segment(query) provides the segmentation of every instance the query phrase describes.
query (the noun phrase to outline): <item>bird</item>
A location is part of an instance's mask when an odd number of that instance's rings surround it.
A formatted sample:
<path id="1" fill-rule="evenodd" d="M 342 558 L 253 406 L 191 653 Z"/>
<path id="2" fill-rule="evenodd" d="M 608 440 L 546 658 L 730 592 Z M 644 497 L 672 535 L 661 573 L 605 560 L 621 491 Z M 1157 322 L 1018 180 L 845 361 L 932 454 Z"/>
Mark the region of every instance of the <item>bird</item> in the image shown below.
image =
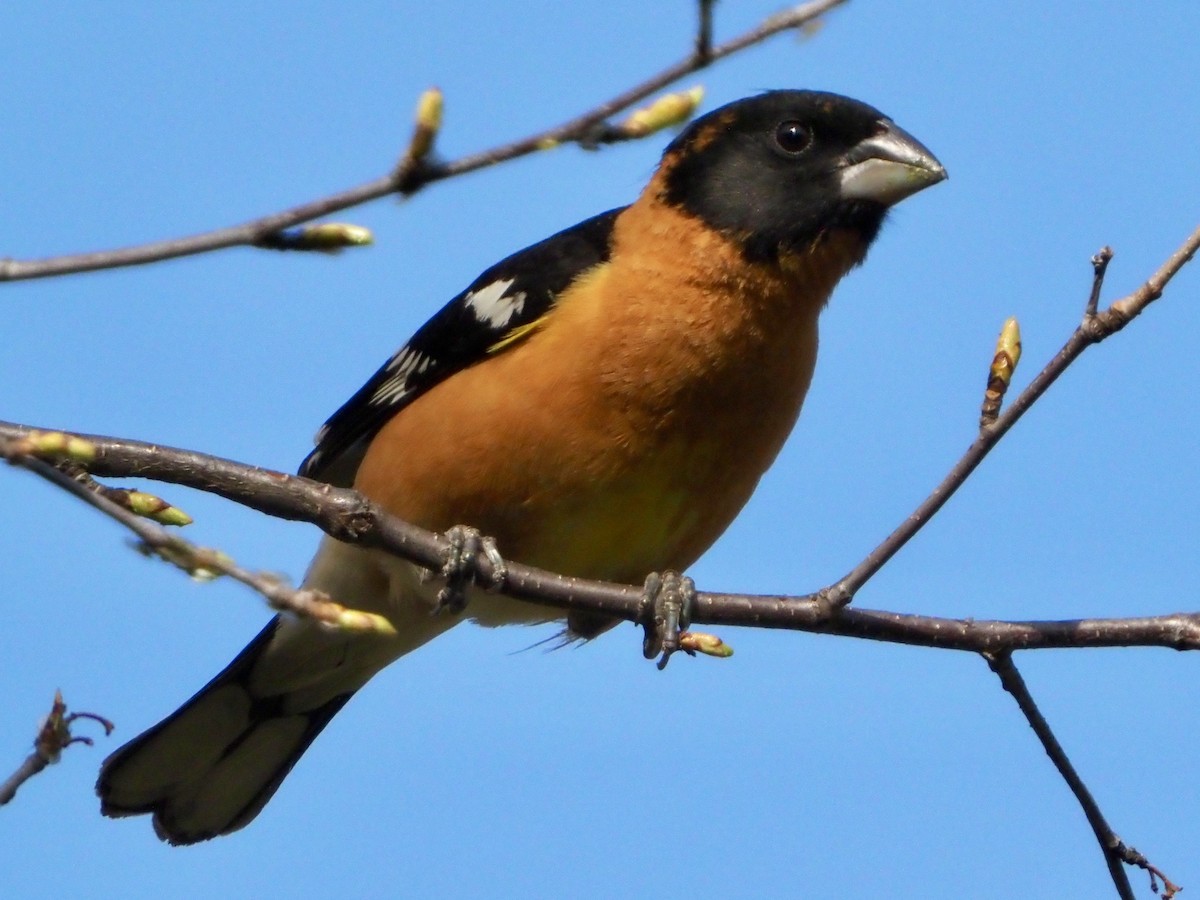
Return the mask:
<path id="1" fill-rule="evenodd" d="M 465 523 L 492 539 L 505 558 L 580 578 L 642 584 L 648 573 L 686 570 L 735 519 L 794 427 L 815 368 L 819 315 L 841 278 L 864 260 L 892 205 L 946 178 L 945 169 L 929 150 L 880 111 L 848 97 L 812 90 L 773 90 L 730 103 L 692 121 L 668 144 L 648 184 L 632 203 L 587 219 L 494 264 L 427 321 L 323 427 L 299 474 L 360 492 L 403 520 L 440 532 Z M 150 814 L 158 838 L 180 846 L 242 829 L 260 813 L 304 751 L 357 690 L 378 671 L 464 620 L 486 626 L 554 621 L 562 611 L 474 589 L 465 607 L 441 608 L 439 582 L 414 563 L 324 537 L 303 583 L 347 606 L 380 614 L 394 627 L 394 635 L 343 631 L 287 614 L 278 615 L 229 665 L 180 709 L 119 749 L 103 763 L 97 786 L 103 814 L 113 817 Z M 564 639 L 588 641 L 616 623 L 595 613 L 567 613 Z"/>

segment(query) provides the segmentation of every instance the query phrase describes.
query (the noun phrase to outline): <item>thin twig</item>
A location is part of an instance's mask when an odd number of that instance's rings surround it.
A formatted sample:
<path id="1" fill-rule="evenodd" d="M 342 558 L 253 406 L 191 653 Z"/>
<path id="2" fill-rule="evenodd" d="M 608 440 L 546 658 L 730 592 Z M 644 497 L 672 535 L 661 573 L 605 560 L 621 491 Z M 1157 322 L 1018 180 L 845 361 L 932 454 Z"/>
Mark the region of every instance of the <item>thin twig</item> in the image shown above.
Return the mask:
<path id="1" fill-rule="evenodd" d="M 1147 618 L 1078 620 L 1071 622 L 981 622 L 839 609 L 931 518 L 1010 428 L 1085 348 L 1122 328 L 1161 295 L 1167 284 L 1200 248 L 1200 231 L 1198 227 L 1140 288 L 1096 315 L 1088 315 L 1067 343 L 1008 409 L 975 441 L 939 487 L 895 531 L 840 582 L 813 595 L 790 597 L 700 594 L 692 618 L 698 624 L 740 624 L 818 632 L 978 652 L 1055 647 L 1152 645 L 1188 649 L 1198 646 L 1200 616 L 1185 613 Z M 357 493 L 196 453 L 112 438 L 90 437 L 100 454 L 88 467 L 93 474 L 144 477 L 206 490 L 273 516 L 311 522 L 339 540 L 376 547 L 433 569 L 440 569 L 449 545 L 443 538 L 396 519 Z M 636 622 L 641 615 L 641 589 L 569 578 L 533 568 L 510 565 L 504 591 L 509 595 L 561 608 L 584 609 Z M 29 436 L 30 427 L 0 423 L 0 435 L 12 440 Z M 473 563 L 484 584 L 493 579 L 492 564 L 484 553 Z"/>
<path id="2" fill-rule="evenodd" d="M 480 154 L 465 157 L 430 171 L 430 181 L 470 172 L 502 161 L 527 155 L 550 145 L 586 140 L 597 125 L 613 115 L 629 108 L 684 77 L 782 32 L 798 29 L 849 0 L 813 0 L 771 15 L 757 26 L 737 37 L 714 47 L 708 61 L 701 60 L 694 53 L 642 83 L 618 95 L 577 117 L 548 130 Z"/>
<path id="3" fill-rule="evenodd" d="M 1148 618 L 1079 620 L 1071 622 L 975 622 L 867 611 L 851 616 L 842 608 L 857 590 L 927 523 L 1013 425 L 1084 350 L 1122 328 L 1161 295 L 1167 284 L 1200 248 L 1200 231 L 1198 227 L 1140 288 L 1103 311 L 1086 317 L 1064 346 L 1003 414 L 984 430 L 935 491 L 894 532 L 841 581 L 812 595 L 785 597 L 701 594 L 697 597 L 694 621 L 699 624 L 738 624 L 809 631 L 980 652 L 1050 647 L 1152 645 L 1188 649 L 1196 647 L 1200 616 L 1182 613 Z M 99 447 L 100 456 L 88 469 L 98 475 L 137 476 L 186 485 L 215 493 L 268 514 L 315 524 L 337 539 L 379 548 L 436 570 L 442 566 L 449 545 L 443 538 L 393 518 L 359 494 L 197 453 L 110 438 L 87 437 Z M 529 567 L 511 566 L 505 584 L 506 594 L 561 608 L 584 609 L 637 622 L 641 612 L 641 592 L 637 588 L 574 579 Z M 35 429 L 0 422 L 0 436 L 17 440 Z M 485 554 L 474 563 L 476 573 L 487 584 L 494 575 Z"/>
<path id="4" fill-rule="evenodd" d="M 344 607 L 318 591 L 291 588 L 277 575 L 245 569 L 220 551 L 199 547 L 140 517 L 83 481 L 42 460 L 12 450 L 10 442 L 0 441 L 0 456 L 72 494 L 116 521 L 135 534 L 140 541 L 139 550 L 167 561 L 199 580 L 210 580 L 220 575 L 225 575 L 255 590 L 266 599 L 273 609 L 284 610 L 334 626 L 352 630 L 394 633 L 391 623 L 381 616 Z"/>
<path id="5" fill-rule="evenodd" d="M 0 785 L 0 805 L 5 805 L 14 798 L 19 787 L 46 768 L 51 763 L 36 752 L 30 753 L 14 773 Z"/>
<path id="6" fill-rule="evenodd" d="M 991 669 L 999 678 L 1004 689 L 1012 696 L 1052 762 L 1078 801 L 1100 845 L 1117 891 L 1122 900 L 1136 900 L 1121 861 L 1113 853 L 1113 846 L 1120 843 L 1086 785 L 1080 777 L 1032 697 L 1022 677 L 1012 661 L 1010 652 L 983 655 Z"/>
<path id="7" fill-rule="evenodd" d="M 1200 613 L 1177 613 L 1163 616 L 1052 621 L 995 621 L 933 617 L 849 607 L 831 618 L 814 595 L 793 596 L 699 593 L 692 612 L 692 624 L 738 625 L 802 631 L 970 652 L 1124 646 L 1153 646 L 1184 650 L 1200 649 Z M 310 522 L 339 540 L 388 552 L 434 570 L 442 567 L 449 543 L 441 536 L 395 518 L 357 492 L 200 453 L 118 438 L 82 435 L 95 451 L 88 470 L 101 477 L 139 477 L 203 490 L 280 519 Z M 502 594 L 559 608 L 588 610 L 634 622 L 642 615 L 643 588 L 566 577 L 508 560 Z M 20 439 L 39 429 L 0 422 L 0 443 Z M 492 578 L 492 563 L 481 553 L 472 565 L 485 584 Z"/>
<path id="8" fill-rule="evenodd" d="M 1111 828 L 1090 791 L 1078 773 L 1035 702 L 1023 678 L 1013 662 L 1009 652 L 982 654 L 990 667 L 999 678 L 1003 687 L 1014 699 L 1054 765 L 1076 798 L 1086 817 L 1101 848 L 1116 890 L 1122 900 L 1134 900 L 1134 894 L 1124 865 L 1135 865 L 1149 872 L 1153 883 L 1155 876 L 1163 881 L 1165 898 L 1173 897 L 1180 889 L 1135 849 L 1126 845 Z"/>
<path id="9" fill-rule="evenodd" d="M 1096 314 L 1106 272 L 1114 254 L 1112 248 L 1106 245 L 1092 257 L 1093 274 L 1093 284 L 1085 310 L 1085 318 L 1090 318 Z"/>
<path id="10" fill-rule="evenodd" d="M 77 742 L 91 746 L 94 741 L 89 737 L 72 735 L 70 727 L 78 719 L 86 719 L 97 722 L 104 728 L 106 736 L 111 734 L 115 727 L 111 721 L 94 713 L 85 712 L 67 713 L 61 691 L 57 691 L 49 714 L 43 719 L 34 742 L 34 750 L 14 773 L 0 785 L 0 806 L 7 804 L 14 798 L 18 789 L 27 781 L 50 765 L 58 761 L 63 749 Z"/>
<path id="11" fill-rule="evenodd" d="M 695 58 L 705 64 L 711 60 L 713 35 L 713 10 L 716 0 L 698 0 L 698 12 L 699 18 L 696 43 Z"/>
<path id="12" fill-rule="evenodd" d="M 754 28 L 714 48 L 705 58 L 695 52 L 640 84 L 563 123 L 530 136 L 440 165 L 425 163 L 412 172 L 394 172 L 345 191 L 237 225 L 190 236 L 112 250 L 30 260 L 0 259 L 0 282 L 32 279 L 142 264 L 240 246 L 259 244 L 274 232 L 395 193 L 402 187 L 405 197 L 427 185 L 524 156 L 554 145 L 587 140 L 599 124 L 614 114 L 628 108 L 683 77 L 778 34 L 806 24 L 848 0 L 812 0 L 770 16 Z"/>
<path id="13" fill-rule="evenodd" d="M 881 543 L 858 565 L 840 580 L 818 593 L 832 608 L 848 604 L 859 590 L 938 512 L 1000 440 L 1024 414 L 1087 348 L 1116 333 L 1161 295 L 1166 285 L 1200 248 L 1199 226 L 1153 275 L 1135 291 L 1098 313 L 1086 312 L 1083 321 L 1055 356 L 997 419 L 981 430 L 979 435 L 932 493 Z"/>
<path id="14" fill-rule="evenodd" d="M 97 482 L 85 468 L 77 463 L 64 461 L 57 464 L 58 469 L 92 491 L 102 495 L 109 500 L 134 514 L 148 518 L 162 525 L 184 526 L 192 523 L 192 518 L 185 512 L 155 495 L 133 489 L 123 488 L 116 488 Z"/>

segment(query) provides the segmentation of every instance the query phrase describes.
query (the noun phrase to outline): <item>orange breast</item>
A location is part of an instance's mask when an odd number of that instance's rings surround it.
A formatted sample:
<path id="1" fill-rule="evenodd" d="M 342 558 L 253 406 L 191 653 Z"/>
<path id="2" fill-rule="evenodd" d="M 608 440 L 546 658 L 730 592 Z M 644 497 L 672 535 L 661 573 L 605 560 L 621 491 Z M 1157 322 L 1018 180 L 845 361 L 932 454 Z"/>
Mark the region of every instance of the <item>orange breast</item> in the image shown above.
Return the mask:
<path id="1" fill-rule="evenodd" d="M 359 471 L 356 486 L 398 516 L 436 530 L 467 523 L 496 538 L 502 554 L 512 559 L 580 577 L 639 582 L 649 570 L 686 568 L 716 539 L 737 514 L 784 442 L 799 412 L 815 364 L 818 314 L 838 278 L 854 261 L 854 247 L 828 241 L 827 257 L 793 261 L 786 267 L 746 266 L 731 244 L 644 197 L 618 219 L 613 262 L 597 268 L 563 296 L 541 329 L 430 390 L 395 417 L 376 437 Z"/>

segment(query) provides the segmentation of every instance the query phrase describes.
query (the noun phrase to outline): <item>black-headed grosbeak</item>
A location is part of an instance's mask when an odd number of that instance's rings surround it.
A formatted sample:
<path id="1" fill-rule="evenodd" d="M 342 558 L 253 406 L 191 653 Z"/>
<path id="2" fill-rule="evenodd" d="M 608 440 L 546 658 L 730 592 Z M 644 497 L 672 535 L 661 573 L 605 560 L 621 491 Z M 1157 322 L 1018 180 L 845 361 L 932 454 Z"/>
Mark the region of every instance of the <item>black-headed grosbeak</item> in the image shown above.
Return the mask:
<path id="1" fill-rule="evenodd" d="M 945 171 L 929 151 L 877 110 L 842 96 L 808 91 L 775 91 L 727 105 L 693 122 L 668 146 L 647 188 L 633 204 L 598 215 L 511 256 L 489 269 L 424 325 L 321 430 L 300 474 L 359 490 L 402 519 L 439 531 L 464 522 L 493 537 L 508 558 L 582 578 L 640 583 L 650 571 L 686 569 L 715 541 L 744 505 L 794 425 L 814 371 L 818 315 L 841 277 L 863 260 L 891 205 L 945 178 Z M 349 606 L 383 614 L 397 629 L 395 637 L 342 632 L 290 616 L 277 616 L 229 666 L 178 711 L 110 756 L 97 783 L 105 815 L 153 814 L 157 835 L 175 844 L 193 843 L 242 828 L 258 814 L 306 748 L 350 697 L 383 667 L 466 618 L 487 626 L 554 619 L 558 611 L 482 592 L 463 612 L 432 614 L 438 588 L 412 563 L 324 538 L 304 583 Z M 591 638 L 614 623 L 589 614 L 567 615 L 568 637 Z"/>

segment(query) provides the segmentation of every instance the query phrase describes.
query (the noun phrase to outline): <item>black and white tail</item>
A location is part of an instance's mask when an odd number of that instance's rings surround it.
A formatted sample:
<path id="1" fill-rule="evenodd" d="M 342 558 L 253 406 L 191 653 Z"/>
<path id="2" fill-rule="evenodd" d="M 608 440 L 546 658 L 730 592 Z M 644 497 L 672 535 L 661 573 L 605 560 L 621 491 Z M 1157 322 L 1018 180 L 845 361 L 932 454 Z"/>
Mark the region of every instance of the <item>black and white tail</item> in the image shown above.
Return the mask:
<path id="1" fill-rule="evenodd" d="M 350 606 L 387 615 L 399 633 L 393 636 L 337 631 L 290 617 L 277 617 L 218 675 L 174 713 L 115 752 L 104 762 L 97 784 L 103 814 L 116 817 L 151 813 L 157 836 L 173 844 L 192 844 L 240 829 L 256 817 L 315 738 L 358 689 L 381 668 L 455 624 L 455 617 L 429 616 L 429 605 L 418 596 L 416 577 L 398 579 L 362 552 L 326 539 L 305 582 Z"/>

